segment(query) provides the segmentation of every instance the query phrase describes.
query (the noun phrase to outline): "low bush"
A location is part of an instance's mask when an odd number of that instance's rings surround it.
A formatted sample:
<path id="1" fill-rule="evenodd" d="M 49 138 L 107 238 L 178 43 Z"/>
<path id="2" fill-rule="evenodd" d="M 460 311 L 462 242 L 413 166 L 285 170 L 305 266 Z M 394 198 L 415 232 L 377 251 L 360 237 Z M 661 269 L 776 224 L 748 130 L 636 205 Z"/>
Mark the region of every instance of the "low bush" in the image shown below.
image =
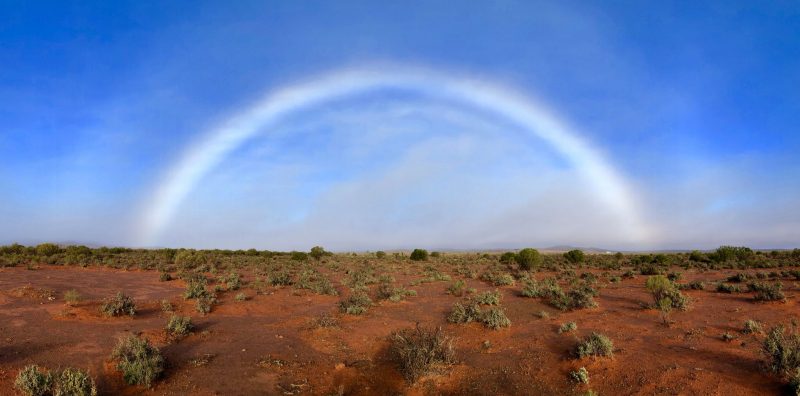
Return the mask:
<path id="1" fill-rule="evenodd" d="M 57 378 L 53 395 L 56 396 L 97 396 L 97 389 L 94 380 L 85 372 L 79 369 L 73 368 L 64 369 Z"/>
<path id="2" fill-rule="evenodd" d="M 463 295 L 466 284 L 464 280 L 458 280 L 452 284 L 447 288 L 447 292 L 452 295 L 454 296 L 458 296 L 459 297 Z"/>
<path id="3" fill-rule="evenodd" d="M 742 333 L 747 334 L 759 334 L 763 331 L 761 323 L 755 320 L 746 320 L 744 326 L 742 330 Z"/>
<path id="4" fill-rule="evenodd" d="M 759 301 L 785 301 L 785 296 L 782 290 L 782 284 L 778 282 L 772 284 L 764 282 L 752 282 L 748 284 L 748 289 L 755 292 L 754 300 Z"/>
<path id="5" fill-rule="evenodd" d="M 28 365 L 19 372 L 14 383 L 14 387 L 19 391 L 27 396 L 43 396 L 51 393 L 53 386 L 53 380 L 52 375 L 43 369 L 36 365 Z"/>
<path id="6" fill-rule="evenodd" d="M 784 327 L 780 325 L 771 329 L 763 342 L 762 351 L 766 355 L 768 367 L 772 372 L 781 376 L 788 380 L 793 387 L 797 390 L 800 383 L 798 373 L 800 370 L 800 336 L 794 328 L 787 333 Z"/>
<path id="7" fill-rule="evenodd" d="M 149 387 L 152 385 L 153 381 L 160 377 L 164 370 L 165 360 L 157 347 L 152 346 L 148 340 L 131 335 L 131 336 L 121 339 L 113 350 L 112 359 L 117 361 L 117 369 L 122 372 L 124 380 L 131 385 L 143 385 Z"/>
<path id="8" fill-rule="evenodd" d="M 573 371 L 570 372 L 570 378 L 577 383 L 588 384 L 589 380 L 589 375 L 588 371 L 585 367 L 581 367 L 577 370 Z"/>
<path id="9" fill-rule="evenodd" d="M 242 293 L 238 293 L 235 297 L 235 301 L 240 302 L 246 301 L 247 300 L 247 296 L 245 293 L 241 292 Z"/>
<path id="10" fill-rule="evenodd" d="M 460 303 L 455 303 L 453 308 L 447 319 L 451 323 L 463 323 L 478 322 L 482 321 L 483 313 L 478 304 L 470 304 L 465 306 Z"/>
<path id="11" fill-rule="evenodd" d="M 125 315 L 134 316 L 136 312 L 136 308 L 134 300 L 130 297 L 119 291 L 114 297 L 106 299 L 101 306 L 101 312 L 107 316 L 116 316 Z"/>
<path id="12" fill-rule="evenodd" d="M 206 290 L 207 280 L 203 277 L 190 277 L 187 281 L 186 289 L 184 293 L 184 299 L 190 299 L 199 298 L 204 296 L 208 294 L 208 291 Z"/>
<path id="13" fill-rule="evenodd" d="M 520 251 L 515 257 L 520 269 L 528 271 L 531 270 L 536 269 L 542 265 L 543 260 L 541 255 L 538 250 L 531 248 L 525 248 Z"/>
<path id="14" fill-rule="evenodd" d="M 494 292 L 484 292 L 476 295 L 471 299 L 476 303 L 484 305 L 499 305 L 501 297 L 499 291 L 495 290 Z"/>
<path id="15" fill-rule="evenodd" d="M 437 368 L 453 364 L 455 357 L 452 339 L 442 333 L 441 328 L 429 329 L 417 325 L 415 329 L 406 329 L 392 333 L 389 339 L 390 343 L 390 352 L 393 359 L 398 365 L 400 371 L 408 382 L 413 383 L 423 376 L 433 371 Z"/>
<path id="16" fill-rule="evenodd" d="M 511 322 L 506 315 L 504 310 L 499 307 L 492 307 L 483 314 L 482 321 L 486 327 L 495 330 L 501 328 L 511 327 Z"/>
<path id="17" fill-rule="evenodd" d="M 585 259 L 585 255 L 583 251 L 576 249 L 574 249 L 567 252 L 563 255 L 569 262 L 575 264 L 583 262 Z"/>
<path id="18" fill-rule="evenodd" d="M 688 309 L 688 300 L 667 277 L 660 275 L 656 275 L 648 278 L 646 285 L 647 290 L 652 294 L 655 307 L 664 307 L 668 305 L 672 308 L 683 310 Z"/>
<path id="19" fill-rule="evenodd" d="M 737 293 L 741 292 L 741 288 L 737 285 L 733 285 L 724 283 L 719 283 L 717 286 L 717 292 L 730 294 L 733 293 Z"/>
<path id="20" fill-rule="evenodd" d="M 165 330 L 168 336 L 174 339 L 180 338 L 188 335 L 193 328 L 194 327 L 190 317 L 186 316 L 172 315 L 169 320 L 166 326 Z"/>
<path id="21" fill-rule="evenodd" d="M 576 346 L 575 353 L 578 358 L 583 358 L 589 356 L 613 356 L 613 343 L 607 336 L 597 333 L 593 333 L 587 337 Z"/>
<path id="22" fill-rule="evenodd" d="M 408 290 L 402 287 L 395 287 L 389 283 L 382 283 L 378 288 L 376 296 L 378 300 L 388 300 L 394 302 L 398 302 L 402 300 L 408 296 L 416 296 L 416 291 L 412 290 Z"/>
<path id="23" fill-rule="evenodd" d="M 211 293 L 206 293 L 196 299 L 195 307 L 197 312 L 201 313 L 203 315 L 210 313 L 213 305 L 218 301 L 215 295 Z"/>
<path id="24" fill-rule="evenodd" d="M 292 276 L 291 273 L 285 270 L 280 270 L 282 271 L 277 271 L 269 275 L 269 281 L 271 285 L 276 286 L 289 286 L 293 284 Z"/>
<path id="25" fill-rule="evenodd" d="M 410 255 L 410 259 L 414 261 L 425 261 L 427 260 L 429 255 L 427 250 L 423 249 L 414 249 Z"/>
<path id="26" fill-rule="evenodd" d="M 365 294 L 361 293 L 354 293 L 347 298 L 339 302 L 339 308 L 341 312 L 353 315 L 360 315 L 366 312 L 372 304 L 372 300 Z"/>
<path id="27" fill-rule="evenodd" d="M 559 328 L 558 331 L 559 334 L 571 332 L 577 330 L 577 324 L 574 322 L 563 323 Z"/>
<path id="28" fill-rule="evenodd" d="M 515 283 L 513 276 L 510 274 L 502 272 L 496 272 L 490 270 L 481 275 L 481 279 L 490 283 L 495 286 L 499 286 L 512 285 Z"/>

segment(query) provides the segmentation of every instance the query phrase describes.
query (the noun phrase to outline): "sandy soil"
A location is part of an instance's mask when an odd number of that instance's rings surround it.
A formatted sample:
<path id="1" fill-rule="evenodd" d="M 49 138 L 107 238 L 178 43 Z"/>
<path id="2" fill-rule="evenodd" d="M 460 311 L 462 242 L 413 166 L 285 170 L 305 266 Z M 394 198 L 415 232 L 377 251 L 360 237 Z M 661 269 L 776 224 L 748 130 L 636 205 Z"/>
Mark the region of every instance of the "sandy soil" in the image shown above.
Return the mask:
<path id="1" fill-rule="evenodd" d="M 200 316 L 182 296 L 184 281 L 159 282 L 157 272 L 45 266 L 37 270 L 0 268 L 0 394 L 14 394 L 12 384 L 19 369 L 32 362 L 52 369 L 71 366 L 90 370 L 102 394 L 184 395 L 347 394 L 359 395 L 430 394 L 526 395 L 581 394 L 590 388 L 600 395 L 752 395 L 781 394 L 781 381 L 762 370 L 761 336 L 740 334 L 745 319 L 756 319 L 770 326 L 797 318 L 797 285 L 785 281 L 786 303 L 754 303 L 750 294 L 723 294 L 712 291 L 685 291 L 693 300 L 690 311 L 673 313 L 671 327 L 663 326 L 658 312 L 641 307 L 652 299 L 644 288 L 644 276 L 614 284 L 605 283 L 597 299 L 599 307 L 563 313 L 538 300 L 519 297 L 520 285 L 500 287 L 506 312 L 512 323 L 511 328 L 494 331 L 475 323 L 464 325 L 446 323 L 452 304 L 462 299 L 445 293 L 449 282 L 433 282 L 411 287 L 419 294 L 397 303 L 384 301 L 360 316 L 338 314 L 336 305 L 341 297 L 317 295 L 304 290 L 271 287 L 265 296 L 243 288 L 251 299 L 241 302 L 234 301 L 235 292 L 223 292 L 211 315 Z M 407 385 L 388 356 L 387 336 L 394 330 L 411 327 L 416 323 L 440 326 L 456 339 L 457 364 L 443 372 L 426 377 L 413 386 Z M 143 334 L 160 347 L 169 364 L 165 376 L 150 389 L 126 385 L 108 358 L 118 338 L 128 333 Z M 615 343 L 614 357 L 576 360 L 570 353 L 578 339 L 595 331 L 607 334 Z M 191 316 L 196 328 L 191 335 L 171 344 L 162 333 L 169 315 L 160 310 L 160 300 L 169 299 L 180 313 Z M 105 318 L 99 312 L 100 300 L 121 289 L 136 299 L 140 311 L 135 317 Z M 720 281 L 734 272 L 724 271 L 698 274 L 685 271 L 686 280 Z M 590 371 L 590 385 L 574 385 L 567 373 L 582 366 Z M 325 313 L 339 317 L 339 327 L 317 329 L 312 320 Z M 75 288 L 86 299 L 73 307 L 64 303 L 63 292 Z M 569 334 L 557 334 L 559 324 L 575 320 L 579 331 Z M 468 280 L 468 285 L 482 291 L 496 289 L 480 280 Z M 726 331 L 738 337 L 728 343 L 720 337 Z M 549 318 L 539 318 L 541 310 L 549 313 Z M 399 275 L 398 284 L 410 280 Z"/>

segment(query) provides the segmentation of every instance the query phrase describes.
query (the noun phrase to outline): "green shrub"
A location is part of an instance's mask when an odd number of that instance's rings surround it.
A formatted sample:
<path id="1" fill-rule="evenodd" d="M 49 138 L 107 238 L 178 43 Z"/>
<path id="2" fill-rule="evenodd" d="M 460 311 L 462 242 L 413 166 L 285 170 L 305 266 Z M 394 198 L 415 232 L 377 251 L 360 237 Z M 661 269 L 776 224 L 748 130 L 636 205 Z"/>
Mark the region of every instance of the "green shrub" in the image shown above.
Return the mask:
<path id="1" fill-rule="evenodd" d="M 67 368 L 61 372 L 57 379 L 55 387 L 54 396 L 97 396 L 97 391 L 94 380 L 85 372 L 79 369 L 71 368 Z"/>
<path id="2" fill-rule="evenodd" d="M 402 287 L 395 287 L 388 283 L 382 283 L 378 288 L 376 297 L 380 300 L 389 300 L 393 302 L 398 302 L 402 300 L 407 296 L 416 296 L 416 291 L 412 290 L 408 290 Z"/>
<path id="3" fill-rule="evenodd" d="M 457 281 L 450 285 L 447 290 L 448 293 L 455 296 L 459 296 L 459 297 L 463 295 L 466 284 L 464 280 L 457 280 Z"/>
<path id="4" fill-rule="evenodd" d="M 505 252 L 499 257 L 499 261 L 502 263 L 506 264 L 510 264 L 516 260 L 516 254 L 512 252 Z"/>
<path id="5" fill-rule="evenodd" d="M 438 258 L 441 257 L 441 252 L 435 251 L 430 253 L 430 257 L 434 258 Z"/>
<path id="6" fill-rule="evenodd" d="M 112 359 L 117 360 L 117 369 L 122 372 L 124 380 L 131 385 L 142 385 L 150 387 L 153 381 L 157 379 L 164 371 L 165 361 L 157 347 L 152 346 L 148 340 L 131 335 L 126 338 L 120 339 L 112 354 Z"/>
<path id="7" fill-rule="evenodd" d="M 597 333 L 593 333 L 587 337 L 576 346 L 575 353 L 579 358 L 590 356 L 613 356 L 613 343 L 607 336 Z"/>
<path id="8" fill-rule="evenodd" d="M 523 287 L 521 293 L 522 296 L 531 298 L 535 298 L 540 296 L 540 290 L 539 285 L 535 279 L 524 279 L 523 282 Z"/>
<path id="9" fill-rule="evenodd" d="M 328 252 L 322 247 L 320 246 L 315 246 L 311 248 L 309 255 L 310 256 L 316 260 L 320 260 L 323 256 L 332 254 Z"/>
<path id="10" fill-rule="evenodd" d="M 36 246 L 35 251 L 37 255 L 42 256 L 47 256 L 47 257 L 55 255 L 62 252 L 61 248 L 57 245 L 52 243 L 43 243 Z"/>
<path id="11" fill-rule="evenodd" d="M 307 261 L 308 259 L 308 254 L 304 252 L 295 251 L 291 251 L 290 256 L 291 260 L 298 261 Z"/>
<path id="12" fill-rule="evenodd" d="M 230 272 L 227 277 L 224 278 L 225 285 L 228 290 L 238 290 L 241 286 L 241 277 L 238 273 L 234 272 Z"/>
<path id="13" fill-rule="evenodd" d="M 446 366 L 454 363 L 455 357 L 452 338 L 446 336 L 442 333 L 441 328 L 429 329 L 417 325 L 415 329 L 406 329 L 392 333 L 390 337 L 390 353 L 393 359 L 399 366 L 400 371 L 408 382 L 413 383 L 439 366 Z"/>
<path id="14" fill-rule="evenodd" d="M 757 301 L 781 301 L 785 300 L 785 296 L 782 290 L 782 284 L 778 282 L 771 284 L 764 282 L 752 282 L 748 284 L 748 289 L 756 292 L 754 299 Z"/>
<path id="15" fill-rule="evenodd" d="M 14 383 L 14 387 L 22 393 L 28 396 L 42 396 L 47 395 L 52 391 L 53 383 L 53 379 L 51 374 L 45 371 L 36 365 L 28 365 L 19 372 Z"/>
<path id="16" fill-rule="evenodd" d="M 207 280 L 203 277 L 193 277 L 187 280 L 186 289 L 184 293 L 184 298 L 187 299 L 200 298 L 207 295 L 208 291 L 206 290 Z"/>
<path id="17" fill-rule="evenodd" d="M 206 293 L 196 299 L 195 307 L 197 312 L 201 313 L 203 315 L 210 313 L 213 305 L 218 301 L 215 295 L 210 293 Z"/>
<path id="18" fill-rule="evenodd" d="M 755 320 L 746 320 L 742 332 L 742 333 L 747 334 L 759 334 L 763 331 L 761 323 Z"/>
<path id="19" fill-rule="evenodd" d="M 125 314 L 130 316 L 134 316 L 136 312 L 135 300 L 119 291 L 114 297 L 105 299 L 103 304 L 101 306 L 101 312 L 107 316 L 119 316 Z"/>
<path id="20" fill-rule="evenodd" d="M 455 303 L 452 310 L 447 319 L 451 323 L 468 323 L 476 321 L 482 321 L 483 313 L 478 304 L 472 304 L 465 306 L 460 303 Z"/>
<path id="21" fill-rule="evenodd" d="M 424 261 L 428 259 L 428 251 L 424 249 L 414 249 L 410 255 L 410 259 L 414 261 Z"/>
<path id="22" fill-rule="evenodd" d="M 243 293 L 238 293 L 235 297 L 235 301 L 242 302 L 247 300 L 247 296 L 246 294 L 242 292 Z"/>
<path id="23" fill-rule="evenodd" d="M 166 282 L 166 281 L 170 281 L 172 280 L 172 276 L 168 273 L 166 272 L 162 272 L 159 277 L 159 281 Z"/>
<path id="24" fill-rule="evenodd" d="M 382 259 L 386 258 L 387 255 L 386 252 L 382 251 L 377 251 L 375 254 L 377 259 Z"/>
<path id="25" fill-rule="evenodd" d="M 571 263 L 575 264 L 583 262 L 585 259 L 585 255 L 583 251 L 576 249 L 574 249 L 564 253 L 564 257 Z"/>
<path id="26" fill-rule="evenodd" d="M 535 269 L 541 266 L 543 260 L 538 250 L 531 248 L 525 248 L 518 253 L 515 258 L 519 266 L 523 270 L 530 270 Z"/>
<path id="27" fill-rule="evenodd" d="M 501 297 L 499 292 L 496 290 L 493 292 L 486 292 L 478 294 L 472 297 L 473 301 L 479 304 L 486 305 L 499 305 Z"/>
<path id="28" fill-rule="evenodd" d="M 589 380 L 589 375 L 588 371 L 585 367 L 581 367 L 577 370 L 573 371 L 570 372 L 570 378 L 577 383 L 588 384 Z"/>
<path id="29" fill-rule="evenodd" d="M 574 322 L 570 322 L 562 324 L 559 328 L 558 331 L 559 334 L 570 332 L 577 330 L 577 324 Z"/>
<path id="30" fill-rule="evenodd" d="M 167 335 L 171 337 L 176 339 L 182 337 L 187 336 L 194 327 L 192 323 L 191 318 L 187 316 L 172 315 L 169 320 L 165 328 Z"/>
<path id="31" fill-rule="evenodd" d="M 737 285 L 726 284 L 724 283 L 719 283 L 717 286 L 717 291 L 721 293 L 728 293 L 728 294 L 741 292 L 741 288 Z"/>
<path id="32" fill-rule="evenodd" d="M 668 301 L 671 308 L 686 310 L 688 307 L 688 300 L 669 279 L 662 275 L 656 275 L 648 278 L 646 282 L 646 288 L 652 294 L 654 301 L 654 307 L 660 307 L 665 306 L 665 302 Z"/>
<path id="33" fill-rule="evenodd" d="M 482 320 L 485 326 L 491 329 L 496 329 L 510 327 L 511 322 L 506 315 L 504 310 L 499 307 L 492 307 L 483 314 Z"/>
<path id="34" fill-rule="evenodd" d="M 800 367 L 800 336 L 795 329 L 787 333 L 783 326 L 779 325 L 771 329 L 768 334 L 763 343 L 762 350 L 766 356 L 768 361 L 768 366 L 771 371 L 779 375 L 790 378 L 795 376 Z"/>
<path id="35" fill-rule="evenodd" d="M 339 308 L 341 312 L 353 315 L 360 315 L 366 312 L 372 304 L 372 300 L 365 294 L 361 293 L 353 293 L 347 298 L 339 302 Z"/>
<path id="36" fill-rule="evenodd" d="M 481 280 L 487 281 L 491 283 L 496 286 L 514 285 L 514 280 L 513 276 L 507 273 L 495 272 L 490 270 L 481 275 Z"/>
<path id="37" fill-rule="evenodd" d="M 292 276 L 288 271 L 282 270 L 269 275 L 270 284 L 274 286 L 288 286 L 293 284 Z"/>

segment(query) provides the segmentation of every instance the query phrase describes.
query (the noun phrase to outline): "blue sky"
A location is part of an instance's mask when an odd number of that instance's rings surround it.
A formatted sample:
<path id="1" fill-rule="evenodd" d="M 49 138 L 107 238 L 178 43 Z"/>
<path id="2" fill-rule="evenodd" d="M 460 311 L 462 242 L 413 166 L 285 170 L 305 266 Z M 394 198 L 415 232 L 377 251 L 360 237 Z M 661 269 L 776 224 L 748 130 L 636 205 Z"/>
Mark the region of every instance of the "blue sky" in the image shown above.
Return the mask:
<path id="1" fill-rule="evenodd" d="M 537 2 L 531 1 L 453 2 L 75 2 L 2 1 L 0 13 L 0 243 L 49 241 L 126 245 L 300 249 L 319 244 L 335 249 L 546 247 L 565 244 L 626 249 L 665 248 L 707 248 L 729 243 L 769 248 L 800 246 L 800 92 L 800 6 L 795 2 Z M 484 83 L 543 104 L 618 175 L 635 209 L 640 228 L 624 227 L 630 214 L 599 198 L 608 192 L 588 178 L 584 164 L 502 114 L 424 89 L 387 88 L 337 97 L 288 112 L 216 160 L 180 200 L 157 234 L 142 228 L 156 194 L 183 159 L 225 123 L 273 93 L 339 70 L 419 70 Z"/>

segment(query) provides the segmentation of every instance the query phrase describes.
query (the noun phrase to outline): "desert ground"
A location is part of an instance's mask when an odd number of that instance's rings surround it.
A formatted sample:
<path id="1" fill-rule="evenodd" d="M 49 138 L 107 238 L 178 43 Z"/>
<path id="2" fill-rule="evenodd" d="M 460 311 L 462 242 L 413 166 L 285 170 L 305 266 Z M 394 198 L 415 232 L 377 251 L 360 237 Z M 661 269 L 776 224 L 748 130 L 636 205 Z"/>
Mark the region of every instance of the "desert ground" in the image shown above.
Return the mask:
<path id="1" fill-rule="evenodd" d="M 800 292 L 798 251 L 649 254 L 590 254 L 575 256 L 547 252 L 527 263 L 518 253 L 443 253 L 411 258 L 408 252 L 333 254 L 318 249 L 310 254 L 297 252 L 94 249 L 79 247 L 3 247 L 0 272 L 0 395 L 26 394 L 14 385 L 24 367 L 34 364 L 51 373 L 70 367 L 89 373 L 99 394 L 141 395 L 400 395 L 587 395 L 780 395 L 789 389 L 787 377 L 772 369 L 764 345 L 771 328 L 781 324 L 792 331 L 798 319 L 797 297 Z M 163 356 L 163 368 L 148 386 L 129 382 L 112 353 L 121 339 L 131 336 L 146 340 Z M 398 357 L 396 332 L 418 327 L 437 333 L 452 354 L 413 373 Z M 670 290 L 687 299 L 668 307 L 654 301 L 654 289 L 646 286 L 652 277 L 668 278 Z M 595 332 L 614 343 L 607 352 L 578 357 L 578 344 Z M 109 313 L 106 304 L 120 292 L 134 301 L 135 313 Z M 190 317 L 191 329 L 185 334 L 170 334 L 164 327 L 174 317 Z M 456 304 L 482 312 L 471 318 L 454 314 Z"/>

